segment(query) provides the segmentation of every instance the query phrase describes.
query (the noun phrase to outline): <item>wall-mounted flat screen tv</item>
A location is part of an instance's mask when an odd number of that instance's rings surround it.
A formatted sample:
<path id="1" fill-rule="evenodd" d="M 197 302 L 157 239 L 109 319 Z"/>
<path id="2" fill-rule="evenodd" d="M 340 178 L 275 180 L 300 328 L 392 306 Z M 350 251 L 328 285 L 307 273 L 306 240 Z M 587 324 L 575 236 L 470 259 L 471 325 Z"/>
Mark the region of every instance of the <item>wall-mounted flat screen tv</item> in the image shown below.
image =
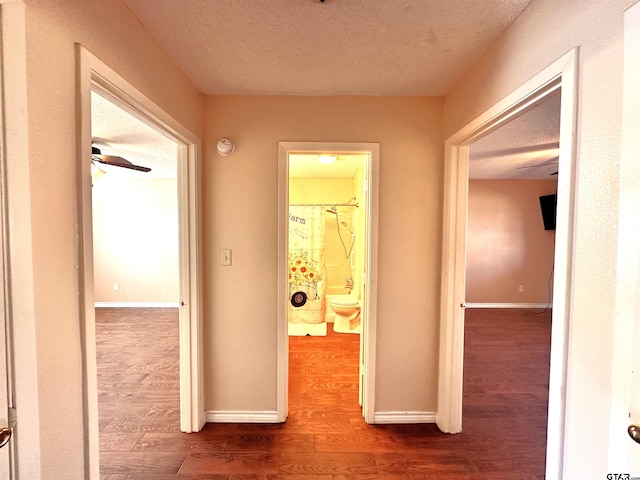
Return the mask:
<path id="1" fill-rule="evenodd" d="M 557 195 L 552 193 L 552 195 L 539 196 L 540 205 L 544 227 L 545 230 L 555 230 L 556 226 L 556 217 Z"/>

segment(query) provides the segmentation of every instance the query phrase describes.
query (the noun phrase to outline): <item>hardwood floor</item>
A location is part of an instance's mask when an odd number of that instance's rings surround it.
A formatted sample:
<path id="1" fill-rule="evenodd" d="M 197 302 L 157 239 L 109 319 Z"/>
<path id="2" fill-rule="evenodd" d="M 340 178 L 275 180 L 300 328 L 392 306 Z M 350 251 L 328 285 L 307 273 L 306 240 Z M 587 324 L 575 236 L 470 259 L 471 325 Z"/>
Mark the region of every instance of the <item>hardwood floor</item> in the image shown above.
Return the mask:
<path id="1" fill-rule="evenodd" d="M 540 314 L 527 310 L 468 310 L 466 323 L 463 433 L 456 435 L 441 434 L 435 425 L 366 425 L 361 416 L 357 386 L 358 335 L 329 333 L 328 337 L 290 337 L 290 361 L 289 418 L 285 424 L 207 424 L 200 433 L 188 434 L 179 433 L 178 362 L 178 338 L 177 309 L 117 309 L 101 308 L 96 311 L 97 325 L 101 462 L 101 480 L 228 480 L 247 479 L 270 480 L 386 480 L 447 479 L 535 480 L 544 478 L 550 330 L 550 311 Z"/>

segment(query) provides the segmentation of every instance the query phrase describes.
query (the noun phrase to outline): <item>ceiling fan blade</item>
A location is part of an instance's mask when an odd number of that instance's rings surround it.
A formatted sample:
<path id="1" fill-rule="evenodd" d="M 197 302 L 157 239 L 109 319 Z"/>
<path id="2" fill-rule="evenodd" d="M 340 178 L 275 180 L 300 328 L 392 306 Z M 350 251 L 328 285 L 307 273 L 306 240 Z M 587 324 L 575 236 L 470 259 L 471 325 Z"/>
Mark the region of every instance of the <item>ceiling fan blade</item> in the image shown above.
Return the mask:
<path id="1" fill-rule="evenodd" d="M 105 155 L 93 155 L 93 159 L 101 163 L 108 165 L 120 167 L 145 172 L 151 171 L 151 168 L 142 166 L 135 165 L 130 162 L 122 157 Z"/>
<path id="2" fill-rule="evenodd" d="M 102 155 L 100 149 L 92 147 L 92 159 L 103 164 L 125 168 L 145 172 L 151 171 L 151 168 L 137 165 L 133 164 L 129 161 L 121 157 L 117 156 L 106 155 Z"/>
<path id="3" fill-rule="evenodd" d="M 541 163 L 529 165 L 525 165 L 518 167 L 515 168 L 517 169 L 521 169 L 534 168 L 552 165 L 557 165 L 558 163 L 558 159 L 556 156 L 556 158 L 549 160 L 546 161 Z"/>

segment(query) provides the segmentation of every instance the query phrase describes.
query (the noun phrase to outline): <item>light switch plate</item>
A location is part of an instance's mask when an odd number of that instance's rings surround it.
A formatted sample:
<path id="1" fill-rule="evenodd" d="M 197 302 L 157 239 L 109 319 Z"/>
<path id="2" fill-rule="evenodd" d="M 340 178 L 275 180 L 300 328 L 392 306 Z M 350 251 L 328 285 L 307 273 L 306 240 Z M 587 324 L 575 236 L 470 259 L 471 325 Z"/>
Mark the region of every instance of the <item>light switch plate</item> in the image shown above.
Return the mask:
<path id="1" fill-rule="evenodd" d="M 220 265 L 225 266 L 230 266 L 231 264 L 231 249 L 221 249 L 220 254 Z"/>

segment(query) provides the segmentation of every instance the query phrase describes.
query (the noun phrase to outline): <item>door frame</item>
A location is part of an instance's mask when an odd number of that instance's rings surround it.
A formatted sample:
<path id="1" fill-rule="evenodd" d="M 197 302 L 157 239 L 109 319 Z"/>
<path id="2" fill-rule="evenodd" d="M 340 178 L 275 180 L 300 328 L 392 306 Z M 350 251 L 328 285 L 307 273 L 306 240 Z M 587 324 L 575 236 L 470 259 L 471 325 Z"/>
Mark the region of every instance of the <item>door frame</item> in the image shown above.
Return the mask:
<path id="1" fill-rule="evenodd" d="M 640 361 L 640 347 L 636 340 L 640 339 L 640 301 L 638 297 L 640 290 L 640 255 L 637 246 L 640 241 L 640 195 L 637 190 L 640 179 L 640 138 L 637 133 L 640 122 L 640 20 L 640 1 L 628 9 L 624 15 L 624 71 L 622 97 L 622 137 L 620 157 L 620 176 L 618 215 L 616 291 L 615 305 L 616 315 L 613 344 L 612 390 L 618 401 L 612 402 L 609 456 L 609 464 L 616 466 L 615 471 L 636 473 L 630 461 L 633 455 L 637 457 L 640 447 L 628 437 L 627 428 L 630 423 L 640 424 L 640 412 L 636 406 L 640 396 L 640 374 L 635 368 Z"/>
<path id="2" fill-rule="evenodd" d="M 561 89 L 561 108 L 556 243 L 554 255 L 555 274 L 554 278 L 548 419 L 546 479 L 562 479 L 565 418 L 565 388 L 568 368 L 567 361 L 569 326 L 571 321 L 573 249 L 576 172 L 576 141 L 578 74 L 578 48 L 570 51 L 450 137 L 445 143 L 445 162 L 443 236 L 440 346 L 437 425 L 443 432 L 458 433 L 462 431 L 463 368 L 467 222 L 469 161 L 469 145 L 524 112 L 545 97 Z"/>
<path id="3" fill-rule="evenodd" d="M 91 478 L 99 478 L 98 408 L 94 292 L 92 206 L 92 186 L 90 166 L 91 124 L 91 92 L 95 91 L 177 143 L 178 149 L 178 173 L 179 249 L 180 278 L 179 327 L 180 373 L 180 427 L 183 432 L 199 431 L 205 423 L 202 368 L 201 245 L 198 220 L 200 216 L 199 171 L 200 139 L 177 121 L 81 45 L 76 45 L 78 122 L 77 120 L 78 197 L 77 201 L 79 230 L 78 237 L 79 297 L 83 344 L 85 395 L 85 426 L 88 440 L 86 448 Z"/>
<path id="4" fill-rule="evenodd" d="M 15 396 L 13 382 L 12 328 L 9 293 L 11 285 L 8 266 L 11 258 L 8 250 L 9 240 L 8 208 L 6 183 L 7 181 L 7 162 L 5 150 L 5 143 L 6 121 L 5 108 L 4 59 L 0 65 L 0 260 L 2 264 L 0 268 L 0 428 L 12 428 L 12 434 L 9 442 L 0 449 L 0 478 L 16 479 L 16 464 L 15 425 L 9 411 L 15 412 L 13 401 Z M 4 58 L 5 53 L 3 47 L 6 40 L 2 37 L 6 27 L 4 7 L 0 4 L 0 59 Z"/>
<path id="5" fill-rule="evenodd" d="M 360 377 L 362 384 L 362 410 L 365 421 L 370 424 L 375 423 L 375 375 L 377 307 L 378 214 L 379 143 L 289 142 L 278 142 L 278 292 L 277 309 L 278 313 L 277 330 L 278 343 L 277 360 L 277 420 L 284 423 L 288 414 L 288 382 L 289 360 L 288 317 L 288 270 L 287 266 L 288 252 L 289 155 L 293 153 L 348 153 L 368 155 L 367 189 L 368 193 L 364 207 L 366 209 L 368 246 L 365 264 L 365 284 L 364 295 L 366 299 L 363 306 L 362 325 L 362 350 L 360 370 Z"/>
<path id="6" fill-rule="evenodd" d="M 20 419 L 19 432 L 11 439 L 14 449 L 15 468 L 22 478 L 40 478 L 42 461 L 40 456 L 41 434 L 41 419 L 38 394 L 39 382 L 37 359 L 35 309 L 31 223 L 32 214 L 29 188 L 24 187 L 30 183 L 29 142 L 29 129 L 27 99 L 26 24 L 24 1 L 0 0 L 0 15 L 2 42 L 0 60 L 2 67 L 2 86 L 3 134 L 2 143 L 4 168 L 7 174 L 3 179 L 4 201 L 8 202 L 4 209 L 7 232 L 5 237 L 6 259 L 6 297 L 11 334 L 13 377 L 13 386 L 22 412 L 26 412 Z M 16 323 L 11 319 L 20 319 Z"/>

